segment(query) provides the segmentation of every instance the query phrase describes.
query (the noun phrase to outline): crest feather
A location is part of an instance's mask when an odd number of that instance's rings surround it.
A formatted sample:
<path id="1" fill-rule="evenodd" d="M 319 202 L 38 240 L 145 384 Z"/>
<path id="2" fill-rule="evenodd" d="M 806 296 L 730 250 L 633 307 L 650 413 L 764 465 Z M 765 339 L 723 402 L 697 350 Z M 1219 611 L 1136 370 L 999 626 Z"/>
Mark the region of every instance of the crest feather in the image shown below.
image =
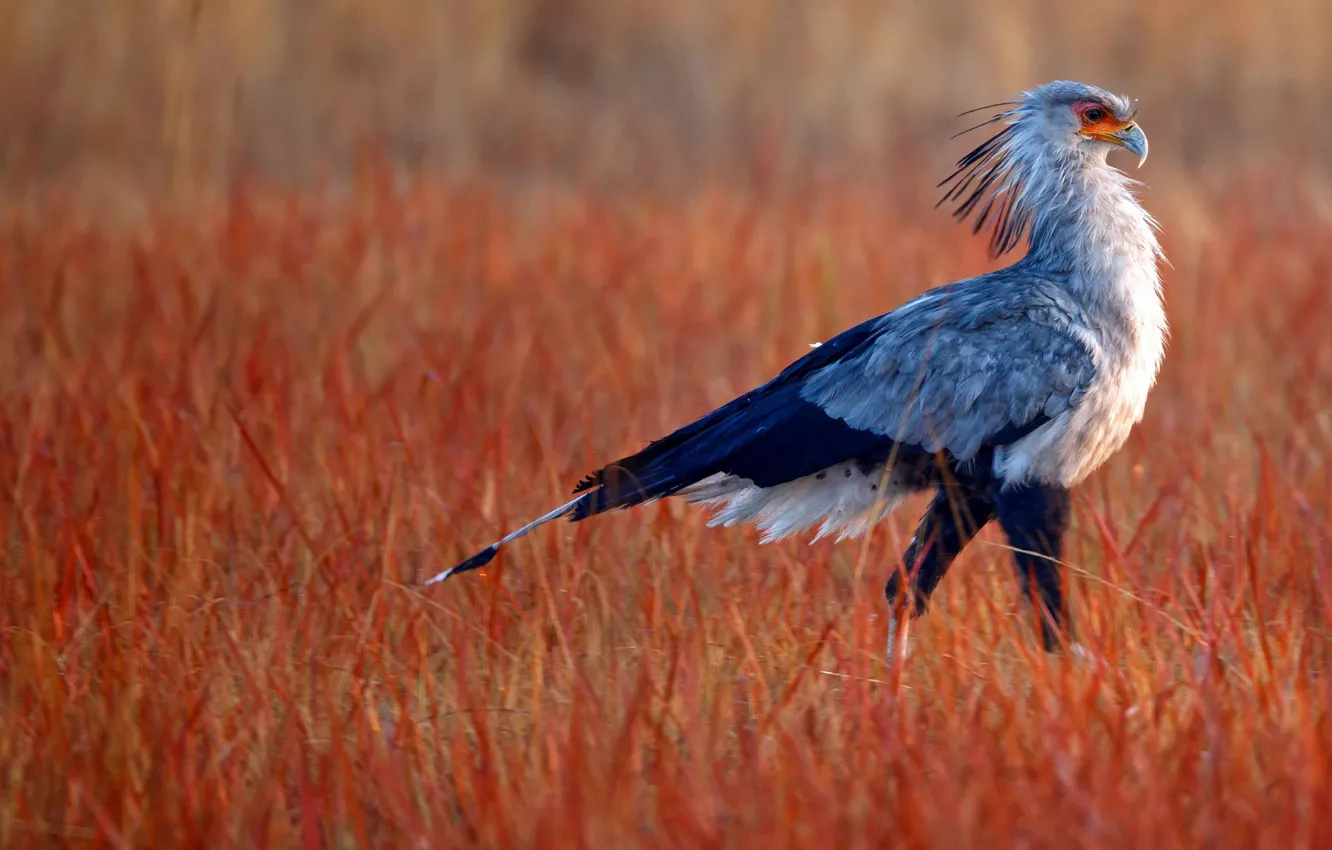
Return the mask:
<path id="1" fill-rule="evenodd" d="M 1013 157 L 1011 144 L 1017 127 L 1011 120 L 1018 114 L 1016 109 L 999 113 L 987 120 L 958 134 L 960 135 L 1007 121 L 1004 126 L 960 159 L 954 172 L 938 184 L 938 188 L 948 188 L 936 206 L 957 203 L 952 215 L 961 222 L 975 215 L 972 232 L 977 235 L 989 225 L 991 232 L 989 246 L 991 256 L 997 258 L 1017 247 L 1032 220 L 1033 212 L 1021 203 L 1023 176 Z"/>

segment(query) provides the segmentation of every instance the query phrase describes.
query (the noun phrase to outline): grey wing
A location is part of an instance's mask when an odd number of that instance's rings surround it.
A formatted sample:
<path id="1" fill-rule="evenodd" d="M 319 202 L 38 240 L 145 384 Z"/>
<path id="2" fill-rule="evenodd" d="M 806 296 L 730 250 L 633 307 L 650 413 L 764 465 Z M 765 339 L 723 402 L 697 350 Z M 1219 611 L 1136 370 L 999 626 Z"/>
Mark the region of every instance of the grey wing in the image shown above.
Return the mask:
<path id="1" fill-rule="evenodd" d="M 809 377 L 802 389 L 802 396 L 851 426 L 890 436 L 901 444 L 917 445 L 932 453 L 945 450 L 961 462 L 972 459 L 983 446 L 1010 443 L 1073 407 L 1096 374 L 1092 353 L 1065 324 L 1044 320 L 1022 311 L 990 317 L 950 317 L 941 310 L 913 310 L 888 315 L 876 342 L 860 355 L 831 365 Z"/>

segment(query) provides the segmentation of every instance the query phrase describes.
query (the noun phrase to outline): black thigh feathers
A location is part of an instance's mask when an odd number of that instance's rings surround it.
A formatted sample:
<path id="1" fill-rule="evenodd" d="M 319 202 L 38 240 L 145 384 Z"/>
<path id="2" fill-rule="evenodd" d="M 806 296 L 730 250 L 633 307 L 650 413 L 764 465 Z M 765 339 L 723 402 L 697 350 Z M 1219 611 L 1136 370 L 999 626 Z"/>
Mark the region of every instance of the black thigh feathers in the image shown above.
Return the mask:
<path id="1" fill-rule="evenodd" d="M 1070 495 L 1068 489 L 1053 485 L 1025 484 L 1007 488 L 989 474 L 944 476 L 902 559 L 905 572 L 896 570 L 885 585 L 885 594 L 891 607 L 904 606 L 909 617 L 925 614 L 930 598 L 957 556 L 983 527 L 996 518 L 1013 549 L 1013 558 L 1023 592 L 1033 605 L 1038 633 L 1045 649 L 1053 651 L 1072 638 L 1072 623 L 1066 600 L 1064 571 L 1060 562 L 1064 536 L 1070 520 Z"/>

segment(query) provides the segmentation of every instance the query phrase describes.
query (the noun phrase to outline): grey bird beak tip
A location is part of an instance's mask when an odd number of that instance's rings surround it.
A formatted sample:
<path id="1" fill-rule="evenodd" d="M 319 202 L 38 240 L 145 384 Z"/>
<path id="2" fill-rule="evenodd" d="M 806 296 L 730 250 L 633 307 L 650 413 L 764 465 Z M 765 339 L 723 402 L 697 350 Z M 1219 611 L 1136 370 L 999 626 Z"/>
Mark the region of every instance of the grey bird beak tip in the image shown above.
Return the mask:
<path id="1" fill-rule="evenodd" d="M 1136 123 L 1132 123 L 1115 134 L 1115 137 L 1124 148 L 1138 157 L 1137 167 L 1141 168 L 1148 156 L 1148 141 L 1146 136 Z"/>

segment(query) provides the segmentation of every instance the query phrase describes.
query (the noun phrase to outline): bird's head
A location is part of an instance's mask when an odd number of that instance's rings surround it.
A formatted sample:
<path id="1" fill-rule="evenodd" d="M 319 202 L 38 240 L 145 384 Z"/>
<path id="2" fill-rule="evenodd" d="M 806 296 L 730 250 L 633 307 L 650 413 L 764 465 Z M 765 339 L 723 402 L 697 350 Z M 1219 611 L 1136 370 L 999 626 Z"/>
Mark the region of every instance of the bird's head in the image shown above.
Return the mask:
<path id="1" fill-rule="evenodd" d="M 1123 148 L 1137 156 L 1139 168 L 1145 161 L 1148 153 L 1147 138 L 1135 121 L 1137 102 L 1091 85 L 1067 81 L 1056 81 L 1044 85 L 1023 94 L 1015 104 L 1014 118 L 1030 125 L 1030 129 L 1046 143 L 1056 150 L 1063 149 L 1070 153 L 1085 152 L 1103 157 L 1116 148 Z"/>
<path id="2" fill-rule="evenodd" d="M 1107 154 L 1120 147 L 1138 156 L 1140 167 L 1147 157 L 1148 140 L 1136 122 L 1137 102 L 1089 84 L 1056 80 L 1025 92 L 1013 100 L 979 109 L 1002 107 L 999 113 L 962 133 L 998 125 L 996 132 L 958 161 L 956 170 L 938 185 L 948 189 L 939 204 L 957 203 L 954 214 L 960 221 L 974 215 L 973 233 L 991 226 L 991 253 L 997 257 L 1016 247 L 1035 214 L 1037 199 L 1057 190 L 1061 179 L 1077 171 L 1079 164 L 1104 168 Z"/>

